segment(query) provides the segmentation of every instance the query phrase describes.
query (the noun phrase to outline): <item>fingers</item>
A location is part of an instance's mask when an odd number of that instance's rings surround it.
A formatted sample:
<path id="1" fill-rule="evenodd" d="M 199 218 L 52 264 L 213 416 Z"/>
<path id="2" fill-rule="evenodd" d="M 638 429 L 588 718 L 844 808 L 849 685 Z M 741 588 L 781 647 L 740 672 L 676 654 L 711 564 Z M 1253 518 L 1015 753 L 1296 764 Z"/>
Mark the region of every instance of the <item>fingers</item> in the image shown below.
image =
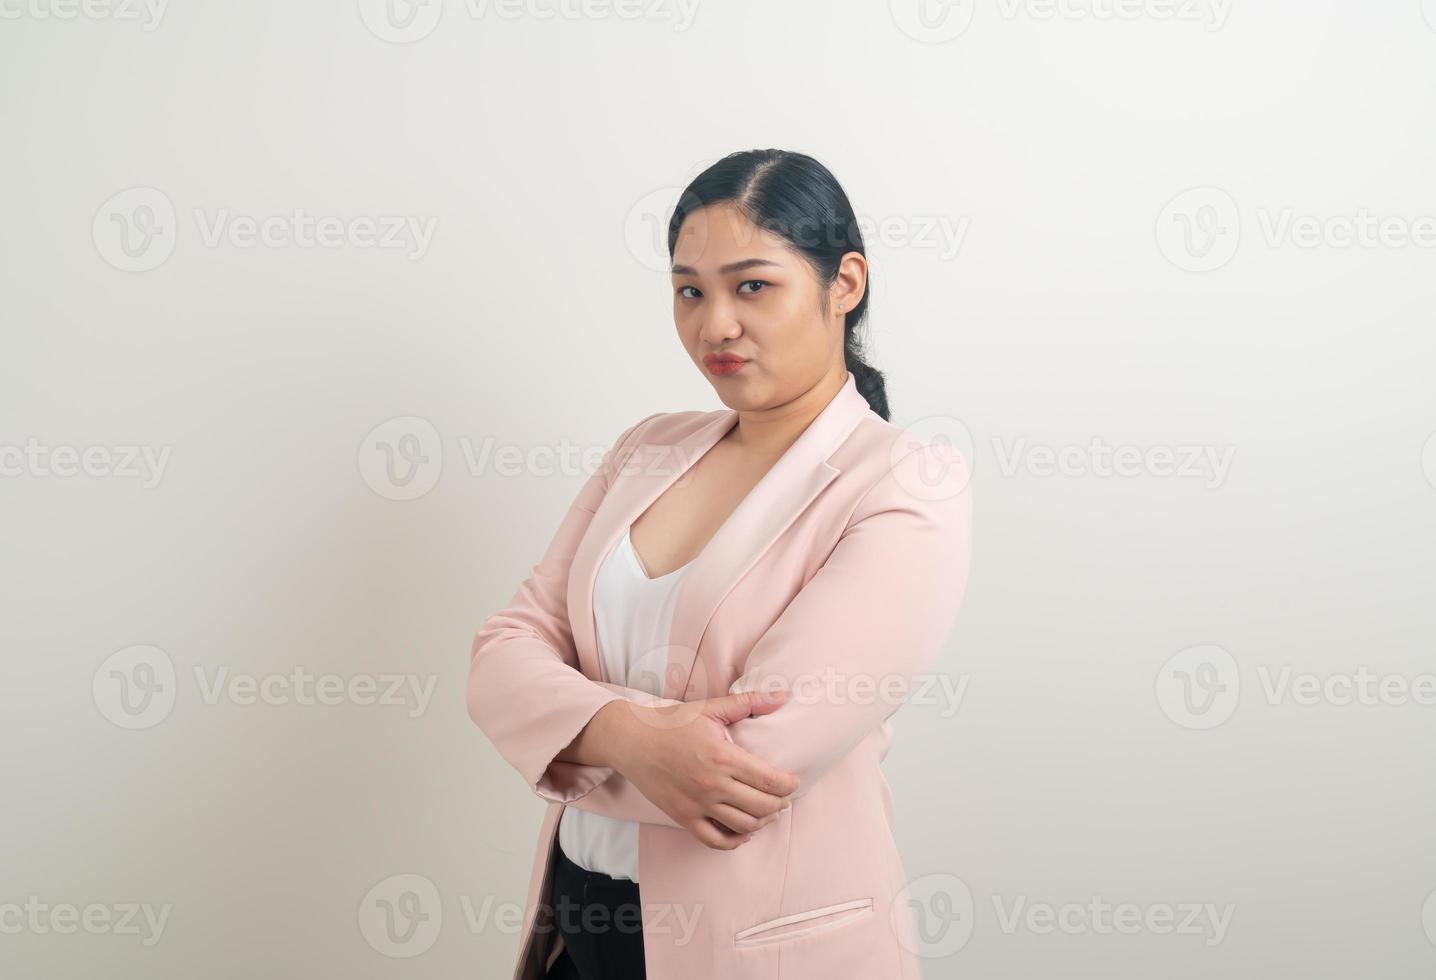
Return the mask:
<path id="1" fill-rule="evenodd" d="M 707 847 L 720 850 L 733 850 L 749 839 L 748 835 L 735 833 L 720 825 L 706 818 L 699 818 L 688 826 L 690 833 Z"/>
<path id="2" fill-rule="evenodd" d="M 725 792 L 728 801 L 710 803 L 705 816 L 688 825 L 688 829 L 700 842 L 713 849 L 732 850 L 747 842 L 751 836 L 776 820 L 790 805 L 789 799 L 762 792 L 736 779 L 730 779 Z"/>
<path id="3" fill-rule="evenodd" d="M 730 775 L 741 782 L 765 794 L 778 797 L 790 797 L 800 788 L 800 780 L 797 775 L 773 767 L 734 743 L 731 747 L 732 754 L 729 765 Z"/>
<path id="4" fill-rule="evenodd" d="M 785 691 L 777 691 L 766 695 L 755 692 L 740 692 L 739 696 L 747 696 L 749 716 L 754 717 L 768 714 L 775 711 L 785 703 L 787 696 Z"/>
<path id="5" fill-rule="evenodd" d="M 730 780 L 720 801 L 756 819 L 763 820 L 779 815 L 789 804 L 789 797 L 763 792 L 735 778 Z"/>
<path id="6" fill-rule="evenodd" d="M 710 809 L 709 816 L 731 830 L 743 835 L 751 835 L 771 823 L 782 810 L 781 805 L 776 813 L 765 816 L 756 816 L 744 810 L 727 803 L 718 803 Z"/>
<path id="7" fill-rule="evenodd" d="M 781 706 L 786 699 L 786 692 L 779 691 L 774 693 L 742 692 L 709 699 L 704 702 L 703 712 L 727 725 L 747 717 L 767 714 Z"/>

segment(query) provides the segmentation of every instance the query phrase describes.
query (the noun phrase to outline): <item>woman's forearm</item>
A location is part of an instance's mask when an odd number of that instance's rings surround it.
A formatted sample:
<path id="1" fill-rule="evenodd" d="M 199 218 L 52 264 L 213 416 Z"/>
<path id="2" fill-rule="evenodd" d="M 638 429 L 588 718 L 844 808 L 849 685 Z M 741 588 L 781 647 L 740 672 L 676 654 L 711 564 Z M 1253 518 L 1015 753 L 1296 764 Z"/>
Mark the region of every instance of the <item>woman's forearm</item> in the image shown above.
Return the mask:
<path id="1" fill-rule="evenodd" d="M 555 756 L 556 760 L 578 764 L 611 768 L 622 774 L 628 766 L 637 743 L 641 725 L 637 715 L 646 709 L 627 700 L 622 699 L 612 701 L 600 708 L 570 744 Z"/>

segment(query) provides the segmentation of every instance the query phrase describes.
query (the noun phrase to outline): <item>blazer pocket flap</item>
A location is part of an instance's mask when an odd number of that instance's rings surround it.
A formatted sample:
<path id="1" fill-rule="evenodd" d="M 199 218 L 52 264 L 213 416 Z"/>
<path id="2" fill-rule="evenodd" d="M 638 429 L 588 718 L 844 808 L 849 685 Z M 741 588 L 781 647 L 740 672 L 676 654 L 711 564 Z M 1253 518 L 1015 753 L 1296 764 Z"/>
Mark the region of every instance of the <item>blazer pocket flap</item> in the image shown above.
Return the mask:
<path id="1" fill-rule="evenodd" d="M 736 946 L 753 946 L 786 940 L 836 927 L 871 911 L 874 901 L 870 898 L 864 898 L 800 912 L 768 920 L 742 930 L 735 934 L 734 941 Z"/>

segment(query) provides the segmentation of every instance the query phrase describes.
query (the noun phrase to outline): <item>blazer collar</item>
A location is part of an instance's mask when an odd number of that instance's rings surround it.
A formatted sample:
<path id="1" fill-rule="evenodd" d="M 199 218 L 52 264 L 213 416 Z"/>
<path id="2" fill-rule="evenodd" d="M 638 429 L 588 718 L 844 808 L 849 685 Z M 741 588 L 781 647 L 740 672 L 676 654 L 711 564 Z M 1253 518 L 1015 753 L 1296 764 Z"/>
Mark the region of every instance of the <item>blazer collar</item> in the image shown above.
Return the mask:
<path id="1" fill-rule="evenodd" d="M 681 577 L 667 647 L 637 652 L 639 669 L 662 675 L 661 695 L 674 700 L 694 700 L 723 694 L 706 670 L 692 677 L 697 650 L 710 618 L 730 590 L 840 470 L 828 461 L 870 408 L 850 371 L 843 387 L 741 501 Z M 614 464 L 619 468 L 578 547 L 571 565 L 567 597 L 574 643 L 582 673 L 593 679 L 623 685 L 624 678 L 609 678 L 603 672 L 596 645 L 593 597 L 598 567 L 624 531 L 737 423 L 737 410 L 719 410 L 688 434 L 669 444 L 639 443 Z"/>

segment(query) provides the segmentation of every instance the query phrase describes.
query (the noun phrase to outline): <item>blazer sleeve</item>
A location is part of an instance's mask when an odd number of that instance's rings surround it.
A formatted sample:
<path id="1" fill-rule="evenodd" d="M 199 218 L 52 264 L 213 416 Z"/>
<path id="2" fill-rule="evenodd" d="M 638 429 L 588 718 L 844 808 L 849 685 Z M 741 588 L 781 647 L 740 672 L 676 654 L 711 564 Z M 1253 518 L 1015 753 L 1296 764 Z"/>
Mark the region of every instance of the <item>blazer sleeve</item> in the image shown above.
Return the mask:
<path id="1" fill-rule="evenodd" d="M 486 618 L 473 638 L 466 696 L 469 715 L 536 794 L 551 802 L 575 804 L 616 773 L 612 768 L 580 765 L 553 759 L 577 736 L 601 707 L 624 697 L 639 703 L 677 703 L 633 689 L 591 680 L 580 671 L 568 615 L 567 590 L 573 556 L 624 457 L 625 446 L 632 434 L 657 412 L 625 430 L 577 495 L 543 556 L 504 609 Z M 679 826 L 620 777 L 587 808 L 609 815 Z"/>
<path id="2" fill-rule="evenodd" d="M 908 452 L 863 496 L 830 556 L 754 646 L 730 692 L 787 689 L 790 699 L 771 714 L 742 719 L 726 728 L 730 739 L 766 762 L 800 776 L 800 797 L 855 746 L 894 713 L 909 695 L 916 676 L 931 671 L 957 616 L 966 586 L 970 559 L 971 503 L 968 465 L 950 448 L 927 444 Z"/>

